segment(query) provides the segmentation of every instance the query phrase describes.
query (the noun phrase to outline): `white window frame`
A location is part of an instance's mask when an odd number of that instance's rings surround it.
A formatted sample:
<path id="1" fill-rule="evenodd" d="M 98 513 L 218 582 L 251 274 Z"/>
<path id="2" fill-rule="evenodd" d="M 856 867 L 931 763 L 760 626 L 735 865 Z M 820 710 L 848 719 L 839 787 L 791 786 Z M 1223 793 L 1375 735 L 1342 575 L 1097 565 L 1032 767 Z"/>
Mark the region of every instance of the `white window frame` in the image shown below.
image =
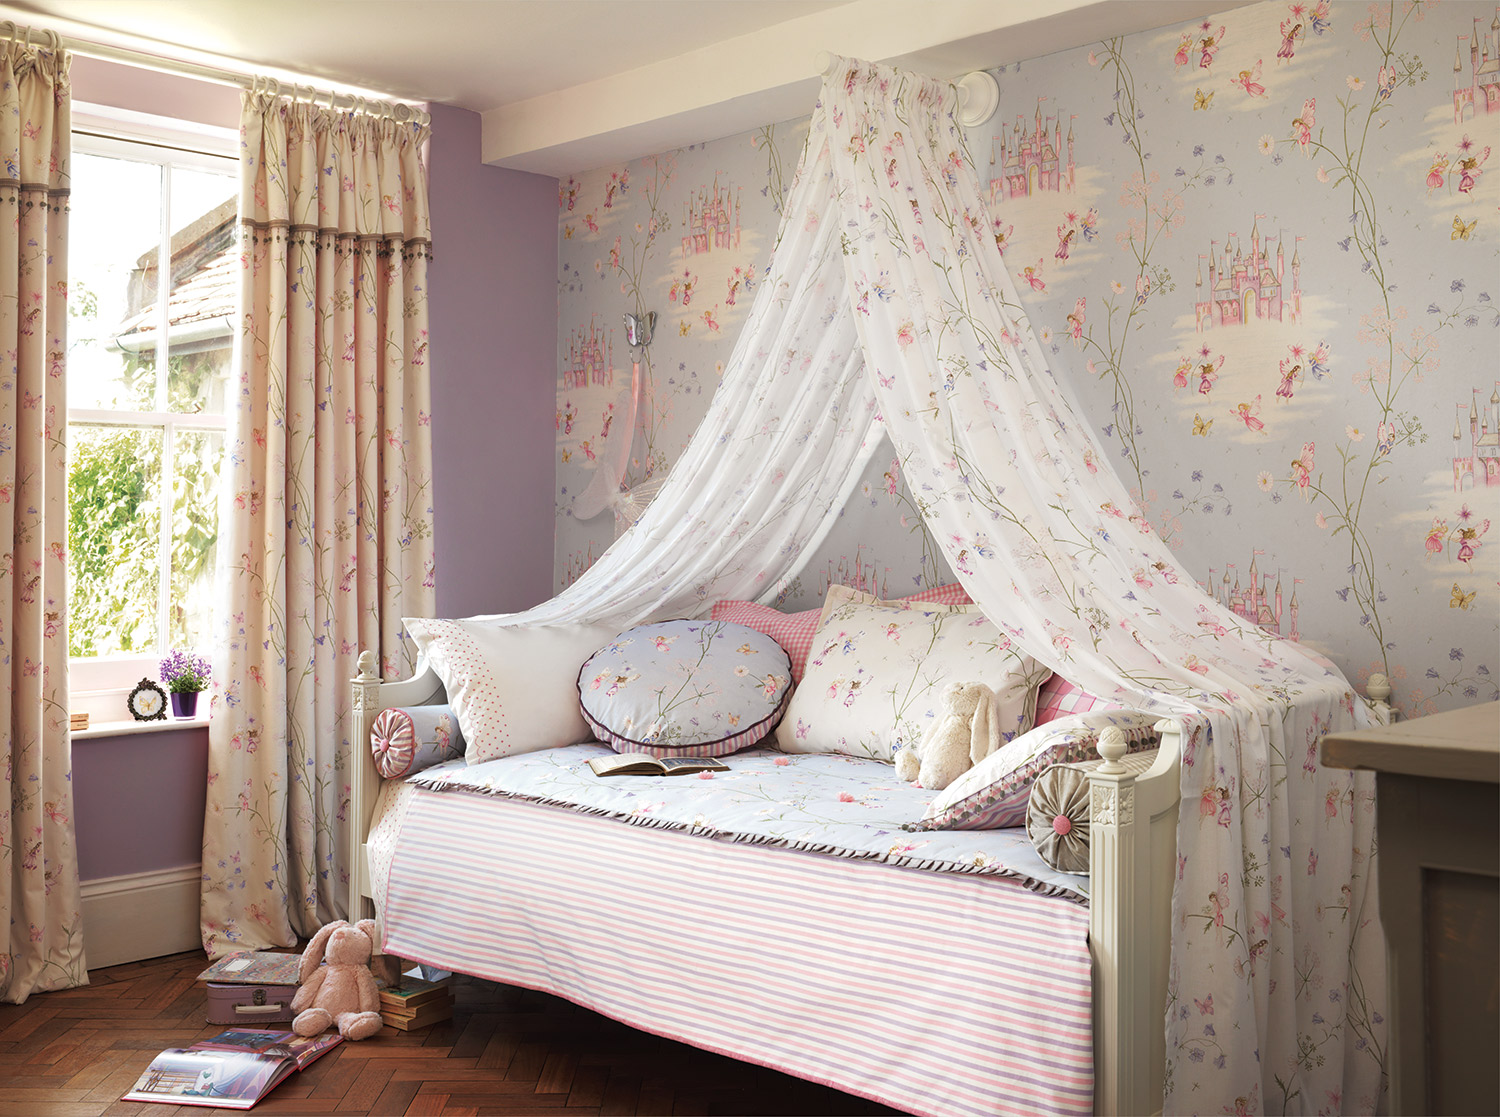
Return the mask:
<path id="1" fill-rule="evenodd" d="M 174 485 L 176 438 L 183 432 L 227 432 L 228 416 L 166 412 L 167 363 L 172 352 L 169 334 L 171 255 L 171 167 L 237 173 L 238 135 L 232 130 L 102 106 L 74 103 L 73 115 L 73 153 L 159 164 L 163 169 L 158 275 L 165 278 L 159 289 L 157 335 L 161 349 L 157 359 L 156 410 L 131 412 L 110 409 L 68 408 L 66 422 L 163 432 L 161 491 L 169 501 Z M 70 712 L 90 714 L 90 736 L 133 722 L 125 703 L 130 692 L 143 678 L 159 679 L 159 661 L 168 643 L 171 578 L 171 515 L 159 514 L 161 564 L 158 605 L 158 647 L 154 653 L 70 658 Z M 237 337 L 237 327 L 231 322 L 231 345 Z M 206 710 L 199 710 L 199 722 L 206 718 Z M 143 724 L 160 728 L 163 722 Z"/>

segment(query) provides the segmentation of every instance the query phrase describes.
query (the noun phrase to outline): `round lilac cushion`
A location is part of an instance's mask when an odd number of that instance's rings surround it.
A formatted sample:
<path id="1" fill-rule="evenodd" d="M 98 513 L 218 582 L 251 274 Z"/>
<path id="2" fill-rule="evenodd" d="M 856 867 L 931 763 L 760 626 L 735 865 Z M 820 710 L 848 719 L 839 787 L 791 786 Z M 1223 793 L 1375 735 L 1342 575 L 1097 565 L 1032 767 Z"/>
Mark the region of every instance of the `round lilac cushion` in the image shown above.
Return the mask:
<path id="1" fill-rule="evenodd" d="M 714 620 L 677 620 L 639 626 L 624 633 L 593 655 L 582 667 L 578 684 L 583 715 L 599 739 L 621 752 L 642 752 L 657 756 L 722 756 L 750 746 L 770 732 L 781 718 L 791 691 L 791 664 L 786 652 L 771 637 L 742 625 Z"/>

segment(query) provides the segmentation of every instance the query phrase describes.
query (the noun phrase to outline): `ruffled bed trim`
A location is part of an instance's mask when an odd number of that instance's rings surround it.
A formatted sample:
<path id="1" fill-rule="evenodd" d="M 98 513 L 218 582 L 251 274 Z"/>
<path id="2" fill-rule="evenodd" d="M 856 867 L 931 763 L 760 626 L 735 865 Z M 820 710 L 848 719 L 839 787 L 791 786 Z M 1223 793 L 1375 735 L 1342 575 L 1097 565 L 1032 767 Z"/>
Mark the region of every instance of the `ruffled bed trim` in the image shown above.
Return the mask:
<path id="1" fill-rule="evenodd" d="M 532 795 L 492 788 L 450 784 L 437 777 L 419 775 L 407 781 L 422 790 L 440 793 L 466 793 L 525 802 L 565 810 L 582 815 L 610 818 L 638 826 L 679 831 L 694 836 L 746 844 L 771 846 L 849 859 L 873 861 L 919 871 L 998 876 L 1013 880 L 1028 890 L 1045 896 L 1062 898 L 1087 906 L 1087 896 L 1065 886 L 1042 881 L 995 861 L 956 862 L 944 859 L 921 858 L 897 853 L 860 850 L 825 842 L 701 826 L 663 817 L 575 803 L 565 799 Z"/>

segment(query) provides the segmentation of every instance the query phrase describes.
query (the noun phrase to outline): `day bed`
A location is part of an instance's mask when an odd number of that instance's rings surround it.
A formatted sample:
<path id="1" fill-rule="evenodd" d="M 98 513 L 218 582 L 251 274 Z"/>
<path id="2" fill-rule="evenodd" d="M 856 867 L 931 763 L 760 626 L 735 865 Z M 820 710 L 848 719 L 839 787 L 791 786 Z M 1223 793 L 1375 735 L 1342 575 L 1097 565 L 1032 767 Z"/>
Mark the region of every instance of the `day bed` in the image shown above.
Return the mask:
<path id="1" fill-rule="evenodd" d="M 1153 1113 L 1161 1109 L 1164 1056 L 1163 1016 L 1166 997 L 1181 747 L 1179 725 L 1170 721 L 1159 723 L 1160 747 L 1154 764 L 1140 777 L 1111 771 L 1109 762 L 1090 773 L 1092 839 L 1088 883 L 1088 941 L 1093 963 L 1093 1108 L 1096 1113 Z M 376 911 L 368 839 L 382 783 L 367 747 L 354 748 L 350 809 L 351 845 L 350 917 L 372 914 L 381 922 L 382 941 L 390 930 L 385 912 Z M 353 687 L 353 741 L 367 743 L 374 718 L 384 709 L 443 703 L 445 695 L 437 674 L 421 665 L 414 678 L 385 684 L 375 673 L 375 657 L 365 651 Z"/>

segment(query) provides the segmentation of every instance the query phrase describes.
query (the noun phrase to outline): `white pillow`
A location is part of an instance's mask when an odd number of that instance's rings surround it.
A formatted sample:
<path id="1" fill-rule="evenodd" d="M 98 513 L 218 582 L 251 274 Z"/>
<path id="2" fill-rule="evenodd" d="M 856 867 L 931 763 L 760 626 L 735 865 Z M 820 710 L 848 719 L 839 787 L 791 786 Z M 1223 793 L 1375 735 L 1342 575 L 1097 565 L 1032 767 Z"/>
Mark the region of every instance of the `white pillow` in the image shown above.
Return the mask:
<path id="1" fill-rule="evenodd" d="M 949 606 L 920 602 L 886 602 L 837 584 L 830 588 L 804 673 L 778 731 L 777 744 L 783 751 L 801 753 L 840 753 L 891 761 L 898 749 L 918 743 L 940 712 L 942 690 L 950 682 L 984 682 L 997 693 L 995 712 L 1005 742 L 1030 728 L 1035 716 L 1037 689 L 1051 671 L 1013 646 L 1011 640 L 975 606 Z"/>
<path id="2" fill-rule="evenodd" d="M 596 651 L 620 634 L 617 625 L 579 624 L 548 626 L 507 626 L 481 618 L 456 620 L 404 618 L 403 623 L 424 657 L 442 681 L 466 742 L 466 761 L 471 764 L 499 757 L 593 740 L 593 735 L 581 713 L 577 683 L 580 667 Z"/>

